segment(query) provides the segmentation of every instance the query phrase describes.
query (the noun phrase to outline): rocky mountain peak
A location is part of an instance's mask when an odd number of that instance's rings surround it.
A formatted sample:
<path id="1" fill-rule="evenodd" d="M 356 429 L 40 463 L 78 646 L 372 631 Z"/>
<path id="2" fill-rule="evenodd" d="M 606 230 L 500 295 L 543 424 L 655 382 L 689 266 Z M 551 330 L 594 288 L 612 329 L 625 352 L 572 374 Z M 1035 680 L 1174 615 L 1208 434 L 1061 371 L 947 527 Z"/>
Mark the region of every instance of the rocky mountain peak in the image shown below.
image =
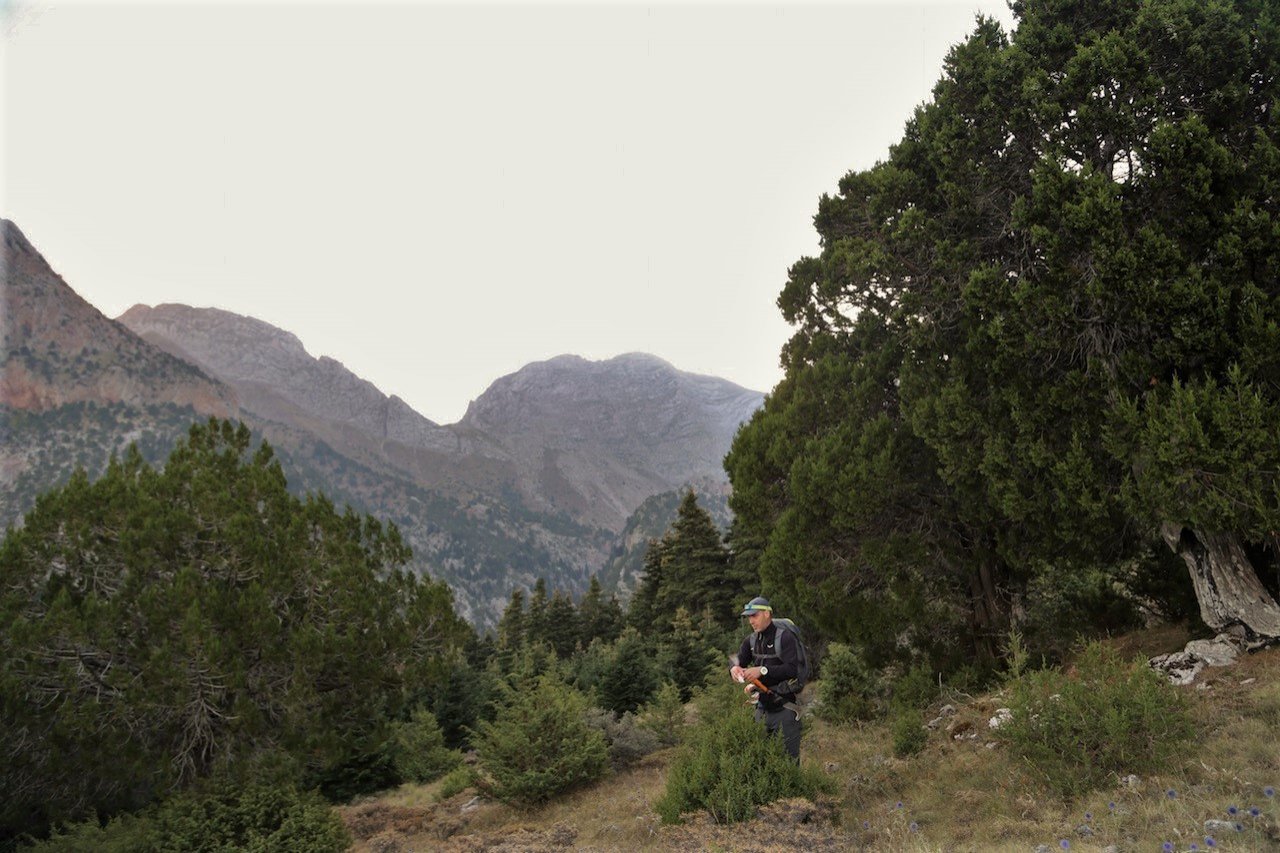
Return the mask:
<path id="1" fill-rule="evenodd" d="M 0 220 L 3 237 L 3 288 L 0 292 L 0 319 L 3 325 L 3 373 L 0 379 L 0 404 L 32 411 L 43 411 L 74 402 L 117 403 L 168 403 L 192 407 L 198 414 L 228 416 L 237 410 L 234 392 L 215 382 L 197 368 L 137 339 L 126 329 L 106 317 L 74 291 L 50 266 L 13 222 Z"/>

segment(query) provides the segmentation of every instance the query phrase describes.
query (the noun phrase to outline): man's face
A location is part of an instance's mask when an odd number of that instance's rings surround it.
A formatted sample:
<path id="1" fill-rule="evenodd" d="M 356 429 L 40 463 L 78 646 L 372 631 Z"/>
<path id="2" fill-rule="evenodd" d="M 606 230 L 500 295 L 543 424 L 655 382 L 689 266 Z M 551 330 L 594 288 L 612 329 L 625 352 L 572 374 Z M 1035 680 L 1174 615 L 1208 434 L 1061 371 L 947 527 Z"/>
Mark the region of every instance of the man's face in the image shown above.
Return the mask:
<path id="1" fill-rule="evenodd" d="M 747 617 L 749 623 L 754 632 L 759 632 L 767 628 L 772 621 L 771 612 L 761 610 L 751 612 Z"/>

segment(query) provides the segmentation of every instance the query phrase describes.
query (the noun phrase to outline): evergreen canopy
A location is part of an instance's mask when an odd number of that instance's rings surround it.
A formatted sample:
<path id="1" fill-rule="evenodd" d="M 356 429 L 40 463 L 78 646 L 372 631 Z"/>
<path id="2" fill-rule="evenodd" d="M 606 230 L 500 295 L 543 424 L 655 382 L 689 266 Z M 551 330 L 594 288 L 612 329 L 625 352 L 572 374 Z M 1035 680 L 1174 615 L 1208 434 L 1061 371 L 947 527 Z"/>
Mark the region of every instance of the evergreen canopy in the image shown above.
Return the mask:
<path id="1" fill-rule="evenodd" d="M 1010 36 L 988 19 L 949 54 L 944 75 L 884 161 L 840 180 L 838 196 L 821 198 L 815 221 L 823 251 L 794 264 L 778 304 L 797 331 L 782 353 L 786 377 L 738 437 L 727 461 L 741 536 L 761 546 L 761 572 L 772 589 L 787 593 L 832 633 L 885 656 L 900 647 L 905 630 L 917 648 L 991 648 L 1035 582 L 1136 562 L 1155 572 L 1158 532 L 1194 569 L 1204 619 L 1216 628 L 1235 623 L 1260 636 L 1280 635 L 1280 612 L 1257 580 L 1256 567 L 1273 583 L 1280 514 L 1280 161 L 1275 114 L 1280 89 L 1280 35 L 1273 4 L 1256 0 L 1051 0 L 1012 4 L 1018 27 Z M 1262 604 L 1251 611 L 1238 603 L 1250 595 Z"/>
<path id="2" fill-rule="evenodd" d="M 68 484 L 41 497 L 20 530 L 9 530 L 0 549 L 0 787 L 5 791 L 0 836 L 89 813 L 133 808 L 209 774 L 287 765 L 295 775 L 316 774 L 380 747 L 388 722 L 401 712 L 406 689 L 439 680 L 468 630 L 455 614 L 449 587 L 403 571 L 409 554 L 396 529 L 350 511 L 339 514 L 324 496 L 294 497 L 267 443 L 252 451 L 248 428 L 214 420 L 193 427 L 160 471 L 150 467 L 133 447 L 92 484 L 81 471 Z"/>

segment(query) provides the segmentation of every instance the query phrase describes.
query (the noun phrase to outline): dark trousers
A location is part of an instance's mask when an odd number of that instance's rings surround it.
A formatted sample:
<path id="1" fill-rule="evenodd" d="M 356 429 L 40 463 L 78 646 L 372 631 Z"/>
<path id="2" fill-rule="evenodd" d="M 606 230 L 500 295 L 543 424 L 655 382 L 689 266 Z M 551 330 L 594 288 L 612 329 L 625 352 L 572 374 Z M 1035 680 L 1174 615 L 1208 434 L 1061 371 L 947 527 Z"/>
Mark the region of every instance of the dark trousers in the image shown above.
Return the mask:
<path id="1" fill-rule="evenodd" d="M 757 706 L 755 713 L 756 721 L 763 721 L 767 732 L 773 734 L 781 733 L 786 750 L 795 762 L 799 764 L 799 753 L 801 734 L 801 724 L 795 713 L 789 709 L 784 708 L 777 711 L 766 711 L 763 707 Z"/>

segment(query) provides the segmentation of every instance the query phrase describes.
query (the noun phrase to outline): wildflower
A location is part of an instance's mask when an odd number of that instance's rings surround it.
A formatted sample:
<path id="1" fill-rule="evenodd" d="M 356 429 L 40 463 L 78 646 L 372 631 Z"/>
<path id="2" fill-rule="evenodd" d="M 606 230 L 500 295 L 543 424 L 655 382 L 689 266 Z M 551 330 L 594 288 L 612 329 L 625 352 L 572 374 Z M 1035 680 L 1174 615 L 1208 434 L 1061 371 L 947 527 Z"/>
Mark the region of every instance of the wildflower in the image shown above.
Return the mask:
<path id="1" fill-rule="evenodd" d="M 1087 823 L 1092 821 L 1093 817 L 1092 813 L 1086 812 L 1084 818 Z"/>
<path id="2" fill-rule="evenodd" d="M 1177 793 L 1175 789 L 1170 789 L 1165 793 L 1169 799 L 1176 799 Z"/>
<path id="3" fill-rule="evenodd" d="M 1250 816 L 1255 818 L 1259 816 L 1261 812 L 1259 808 L 1255 806 L 1249 808 L 1249 812 Z"/>
<path id="4" fill-rule="evenodd" d="M 1227 814 L 1234 816 L 1238 813 L 1238 807 L 1234 805 L 1230 805 L 1227 809 Z"/>
<path id="5" fill-rule="evenodd" d="M 1189 846 L 1189 850 L 1194 851 L 1199 851 L 1199 846 L 1196 842 L 1191 842 Z"/>
<path id="6" fill-rule="evenodd" d="M 1244 828 L 1242 823 L 1237 822 L 1234 826 L 1236 832 L 1243 832 Z"/>
<path id="7" fill-rule="evenodd" d="M 1066 839 L 1062 839 L 1060 842 L 1060 847 L 1065 850 L 1070 848 L 1070 842 Z"/>
<path id="8" fill-rule="evenodd" d="M 913 833 L 918 831 L 919 827 L 918 823 L 913 821 L 909 825 L 909 831 Z"/>
<path id="9" fill-rule="evenodd" d="M 1173 843 L 1169 841 L 1165 841 L 1162 846 L 1162 850 L 1166 853 L 1171 853 L 1174 849 Z"/>
<path id="10" fill-rule="evenodd" d="M 1263 791 L 1265 797 L 1272 798 L 1275 796 L 1275 788 L 1271 786 L 1266 786 Z"/>
<path id="11" fill-rule="evenodd" d="M 895 809 L 901 809 L 905 806 L 904 805 L 902 801 L 898 801 L 895 806 Z"/>
<path id="12" fill-rule="evenodd" d="M 1216 847 L 1216 843 L 1215 839 L 1211 836 L 1206 836 L 1204 840 L 1206 847 Z"/>
<path id="13" fill-rule="evenodd" d="M 862 822 L 862 826 L 864 830 L 869 830 L 870 826 L 869 821 L 865 820 Z"/>
<path id="14" fill-rule="evenodd" d="M 1114 811 L 1116 807 L 1116 802 L 1112 801 L 1108 803 L 1108 807 L 1109 811 Z"/>

